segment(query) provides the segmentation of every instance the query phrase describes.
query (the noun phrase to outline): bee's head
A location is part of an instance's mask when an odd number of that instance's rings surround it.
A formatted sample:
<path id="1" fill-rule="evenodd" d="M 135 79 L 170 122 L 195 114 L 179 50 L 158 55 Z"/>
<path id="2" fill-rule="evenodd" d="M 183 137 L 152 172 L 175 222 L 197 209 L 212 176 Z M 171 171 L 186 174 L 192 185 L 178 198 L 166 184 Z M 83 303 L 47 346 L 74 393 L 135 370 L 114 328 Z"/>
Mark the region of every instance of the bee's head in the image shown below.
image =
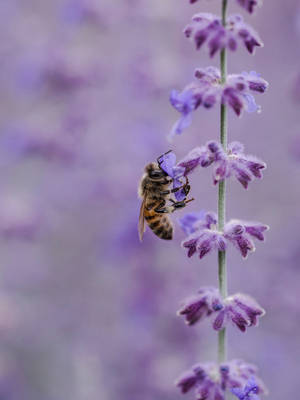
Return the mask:
<path id="1" fill-rule="evenodd" d="M 154 180 L 158 180 L 168 175 L 160 168 L 160 166 L 156 163 L 150 163 L 145 167 L 145 171 L 150 178 Z"/>

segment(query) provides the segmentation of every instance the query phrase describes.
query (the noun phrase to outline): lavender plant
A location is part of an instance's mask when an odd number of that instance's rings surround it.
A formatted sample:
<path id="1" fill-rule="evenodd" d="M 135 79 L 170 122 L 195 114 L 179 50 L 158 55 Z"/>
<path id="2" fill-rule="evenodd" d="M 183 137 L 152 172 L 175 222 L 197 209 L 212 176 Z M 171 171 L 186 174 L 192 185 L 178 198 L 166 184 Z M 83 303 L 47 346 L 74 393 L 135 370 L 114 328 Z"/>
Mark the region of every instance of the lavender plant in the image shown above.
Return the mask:
<path id="1" fill-rule="evenodd" d="M 197 400 L 224 400 L 229 391 L 239 399 L 258 399 L 259 394 L 266 394 L 266 388 L 257 374 L 257 368 L 241 360 L 227 360 L 226 349 L 226 327 L 229 322 L 237 327 L 241 332 L 245 332 L 249 327 L 258 325 L 258 321 L 266 311 L 249 295 L 239 293 L 228 295 L 226 264 L 226 252 L 230 244 L 237 248 L 243 259 L 256 249 L 254 240 L 264 241 L 264 234 L 268 226 L 259 222 L 249 222 L 237 219 L 226 221 L 225 212 L 225 203 L 226 197 L 225 180 L 234 176 L 246 190 L 255 178 L 262 179 L 262 172 L 266 167 L 264 162 L 253 156 L 244 153 L 244 147 L 240 142 L 227 143 L 227 109 L 231 108 L 237 116 L 241 116 L 243 111 L 254 112 L 260 110 L 253 95 L 263 93 L 267 90 L 268 84 L 260 75 L 253 71 L 231 74 L 227 74 L 227 50 L 236 51 L 239 43 L 243 43 L 249 53 L 253 53 L 255 48 L 262 46 L 261 40 L 252 27 L 245 23 L 242 17 L 238 15 L 227 16 L 228 0 L 222 0 L 222 13 L 220 17 L 207 13 L 197 13 L 184 30 L 185 36 L 193 40 L 198 51 L 206 44 L 211 58 L 220 52 L 220 70 L 213 66 L 195 69 L 195 80 L 181 91 L 173 90 L 170 97 L 170 102 L 181 115 L 171 130 L 170 138 L 182 133 L 192 122 L 192 115 L 199 107 L 208 108 L 220 105 L 220 142 L 212 141 L 194 149 L 178 162 L 174 153 L 163 155 L 161 161 L 161 166 L 173 179 L 173 187 L 180 187 L 182 179 L 199 168 L 213 167 L 213 183 L 218 186 L 218 213 L 210 212 L 189 213 L 178 221 L 187 236 L 182 243 L 189 258 L 197 254 L 200 259 L 215 249 L 218 253 L 218 268 L 219 288 L 203 287 L 194 295 L 186 299 L 177 314 L 183 316 L 188 325 L 193 326 L 208 317 L 212 317 L 212 328 L 218 332 L 218 362 L 198 363 L 180 377 L 176 384 L 183 394 L 194 388 Z M 259 3 L 255 0 L 237 0 L 238 4 L 251 14 Z M 175 194 L 178 200 L 185 196 L 179 189 Z M 198 0 L 190 0 L 191 4 Z"/>

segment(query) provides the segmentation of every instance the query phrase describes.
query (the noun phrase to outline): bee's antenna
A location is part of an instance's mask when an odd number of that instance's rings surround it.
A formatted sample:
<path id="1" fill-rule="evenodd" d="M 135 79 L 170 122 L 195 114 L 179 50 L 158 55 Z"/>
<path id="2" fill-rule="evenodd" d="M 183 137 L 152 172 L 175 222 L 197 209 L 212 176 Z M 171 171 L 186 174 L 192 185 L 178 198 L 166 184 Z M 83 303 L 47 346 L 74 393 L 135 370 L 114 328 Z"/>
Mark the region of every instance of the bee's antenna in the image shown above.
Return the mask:
<path id="1" fill-rule="evenodd" d="M 173 151 L 174 150 L 168 150 L 168 151 L 164 153 L 160 156 L 157 158 L 157 162 L 160 166 L 161 162 L 160 159 L 165 155 L 166 155 Z"/>

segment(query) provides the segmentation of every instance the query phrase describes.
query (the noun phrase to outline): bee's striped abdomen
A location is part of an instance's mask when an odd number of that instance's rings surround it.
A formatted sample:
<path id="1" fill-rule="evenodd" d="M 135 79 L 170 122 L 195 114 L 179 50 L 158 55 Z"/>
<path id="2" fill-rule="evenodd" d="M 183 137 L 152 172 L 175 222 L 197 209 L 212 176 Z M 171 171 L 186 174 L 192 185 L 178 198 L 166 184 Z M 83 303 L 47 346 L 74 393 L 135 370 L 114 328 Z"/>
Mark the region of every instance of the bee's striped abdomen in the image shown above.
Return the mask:
<path id="1" fill-rule="evenodd" d="M 145 218 L 146 221 L 151 230 L 160 238 L 166 240 L 171 240 L 173 236 L 173 226 L 171 222 L 169 217 L 163 214 L 155 212 L 154 209 L 148 210 L 146 209 L 144 214 Z"/>

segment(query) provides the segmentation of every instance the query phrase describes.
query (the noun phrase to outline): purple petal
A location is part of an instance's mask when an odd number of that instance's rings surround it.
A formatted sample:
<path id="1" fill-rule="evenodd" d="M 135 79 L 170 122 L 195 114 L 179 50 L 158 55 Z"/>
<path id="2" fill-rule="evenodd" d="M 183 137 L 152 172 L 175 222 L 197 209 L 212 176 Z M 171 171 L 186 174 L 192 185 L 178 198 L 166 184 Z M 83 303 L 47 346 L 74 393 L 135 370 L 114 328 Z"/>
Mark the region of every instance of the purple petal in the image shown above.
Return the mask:
<path id="1" fill-rule="evenodd" d="M 197 245 L 198 237 L 193 238 L 189 238 L 188 236 L 188 240 L 182 242 L 182 245 L 183 247 L 188 249 L 188 254 L 187 254 L 189 258 L 195 254 L 197 250 Z"/>
<path id="2" fill-rule="evenodd" d="M 254 244 L 251 240 L 244 236 L 241 236 L 236 239 L 237 246 L 239 249 L 243 258 L 246 258 L 248 254 L 248 252 L 251 252 L 255 250 L 255 248 Z"/>
<path id="3" fill-rule="evenodd" d="M 241 313 L 237 311 L 234 307 L 230 306 L 229 308 L 230 316 L 231 321 L 241 330 L 239 331 L 245 332 L 247 327 L 249 324 L 247 320 Z"/>
<path id="4" fill-rule="evenodd" d="M 245 163 L 247 167 L 255 177 L 259 179 L 263 177 L 262 176 L 261 170 L 265 169 L 266 168 L 266 164 L 252 156 L 247 156 L 247 158 L 245 161 Z"/>
<path id="5" fill-rule="evenodd" d="M 238 92 L 231 87 L 224 88 L 222 100 L 225 104 L 226 103 L 233 109 L 237 116 L 240 116 L 241 112 L 244 107 L 244 104 L 238 94 Z"/>
<path id="6" fill-rule="evenodd" d="M 183 394 L 188 392 L 189 391 L 194 387 L 197 382 L 198 379 L 192 371 L 188 371 L 181 376 L 176 383 L 176 387 L 180 387 L 181 391 Z"/>
<path id="7" fill-rule="evenodd" d="M 238 161 L 236 161 L 231 163 L 231 166 L 237 179 L 242 185 L 246 190 L 250 181 L 251 182 L 252 181 L 252 177 L 245 166 L 241 163 Z"/>
<path id="8" fill-rule="evenodd" d="M 163 171 L 167 173 L 168 176 L 172 177 L 174 176 L 173 169 L 176 163 L 176 157 L 175 153 L 171 151 L 170 153 L 164 154 L 159 158 L 160 164 L 161 169 L 163 169 Z"/>
<path id="9" fill-rule="evenodd" d="M 264 237 L 263 232 L 267 231 L 270 228 L 266 225 L 258 224 L 253 224 L 245 223 L 246 232 L 257 239 L 261 241 L 264 241 Z"/>
<path id="10" fill-rule="evenodd" d="M 174 194 L 177 201 L 181 201 L 185 199 L 186 198 L 186 194 L 184 190 L 185 189 L 183 189 L 176 191 Z M 182 186 L 183 185 L 180 179 L 178 178 L 174 178 L 173 183 L 173 188 L 177 188 Z"/>
<path id="11" fill-rule="evenodd" d="M 244 93 L 243 96 L 245 100 L 246 104 L 246 111 L 249 113 L 257 112 L 260 111 L 261 107 L 256 104 L 255 97 L 248 93 Z"/>
<path id="12" fill-rule="evenodd" d="M 225 320 L 227 310 L 223 310 L 219 312 L 217 316 L 214 320 L 213 325 L 213 329 L 217 330 L 218 331 L 223 329 L 225 325 L 226 319 Z"/>
<path id="13" fill-rule="evenodd" d="M 192 121 L 191 113 L 186 115 L 182 115 L 182 117 L 174 124 L 168 137 L 169 137 L 170 141 L 175 135 L 178 135 L 182 133 L 184 129 L 185 129 L 191 125 Z"/>

